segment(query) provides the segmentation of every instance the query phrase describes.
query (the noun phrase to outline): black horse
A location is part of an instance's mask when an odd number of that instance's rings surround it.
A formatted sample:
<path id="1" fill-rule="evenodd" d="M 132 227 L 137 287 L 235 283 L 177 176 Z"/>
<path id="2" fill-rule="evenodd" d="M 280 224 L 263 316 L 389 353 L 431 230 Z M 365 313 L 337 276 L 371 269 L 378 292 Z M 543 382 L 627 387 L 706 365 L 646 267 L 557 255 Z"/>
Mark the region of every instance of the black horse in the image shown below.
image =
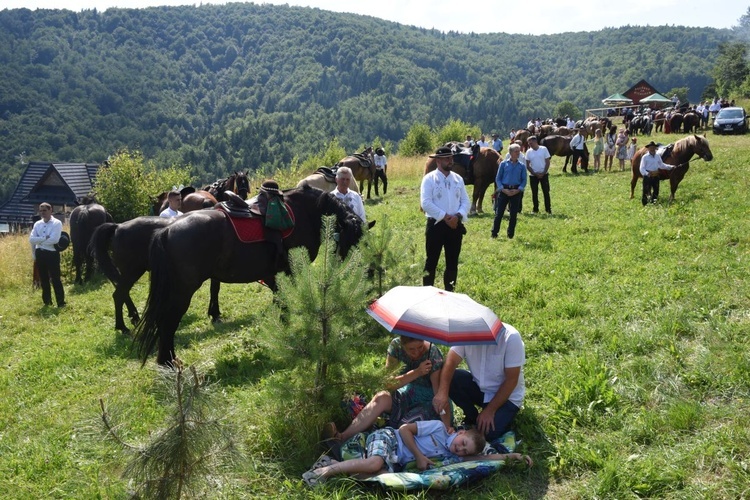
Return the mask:
<path id="1" fill-rule="evenodd" d="M 105 223 L 113 221 L 112 217 L 103 206 L 97 203 L 92 198 L 83 198 L 81 204 L 73 209 L 70 216 L 70 233 L 73 250 L 73 259 L 75 270 L 75 283 L 82 284 L 90 279 L 94 268 L 94 257 L 89 251 L 89 243 L 96 228 Z M 85 265 L 82 276 L 82 269 Z"/>
<path id="2" fill-rule="evenodd" d="M 192 297 L 205 280 L 210 278 L 229 283 L 244 283 L 262 280 L 274 291 L 276 287 L 275 276 L 278 271 L 288 271 L 288 261 L 279 262 L 276 245 L 267 241 L 255 243 L 239 242 L 228 216 L 220 210 L 201 210 L 184 215 L 156 234 L 150 248 L 151 279 L 148 299 L 143 317 L 136 328 L 135 340 L 144 363 L 158 343 L 157 363 L 166 365 L 175 359 L 174 336 L 181 320 L 188 308 Z M 324 215 L 335 215 L 339 232 L 338 253 L 344 257 L 363 235 L 361 220 L 333 195 L 315 188 L 306 188 L 284 191 L 284 200 L 294 213 L 295 225 L 291 233 L 282 242 L 285 251 L 295 247 L 306 247 L 311 260 L 317 256 L 321 242 L 321 232 Z"/>
<path id="3" fill-rule="evenodd" d="M 129 330 L 124 321 L 123 307 L 127 307 L 132 324 L 137 324 L 140 318 L 129 292 L 145 272 L 150 270 L 148 250 L 151 240 L 157 231 L 171 224 L 175 218 L 153 217 L 138 217 L 121 224 L 110 223 L 104 224 L 97 228 L 91 239 L 90 253 L 96 257 L 99 268 L 114 285 L 113 299 L 115 308 L 115 328 L 128 335 Z M 220 284 L 212 279 L 208 314 L 214 323 L 220 319 L 219 294 Z"/>

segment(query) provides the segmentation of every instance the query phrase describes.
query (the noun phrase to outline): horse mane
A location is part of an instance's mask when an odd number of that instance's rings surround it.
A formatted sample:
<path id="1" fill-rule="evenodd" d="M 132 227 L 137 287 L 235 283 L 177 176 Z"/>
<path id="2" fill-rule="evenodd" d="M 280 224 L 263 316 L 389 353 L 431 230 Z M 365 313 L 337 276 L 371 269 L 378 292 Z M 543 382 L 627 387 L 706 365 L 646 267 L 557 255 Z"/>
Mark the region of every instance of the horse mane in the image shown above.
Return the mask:
<path id="1" fill-rule="evenodd" d="M 362 236 L 363 232 L 361 219 L 349 210 L 345 204 L 330 192 L 324 191 L 306 184 L 302 189 L 295 189 L 304 196 L 316 198 L 315 204 L 321 212 L 326 215 L 335 215 L 340 233 L 340 247 L 345 251 L 357 243 Z"/>

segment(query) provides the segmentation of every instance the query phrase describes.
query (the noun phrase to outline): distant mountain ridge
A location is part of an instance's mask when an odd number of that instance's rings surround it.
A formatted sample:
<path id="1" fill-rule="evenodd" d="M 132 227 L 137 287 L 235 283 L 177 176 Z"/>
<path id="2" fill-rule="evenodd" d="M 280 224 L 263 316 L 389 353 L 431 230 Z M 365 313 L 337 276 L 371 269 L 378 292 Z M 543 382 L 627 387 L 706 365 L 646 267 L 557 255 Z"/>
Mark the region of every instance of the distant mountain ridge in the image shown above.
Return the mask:
<path id="1" fill-rule="evenodd" d="M 659 27 L 630 27 L 554 35 L 462 34 L 409 27 L 370 17 L 329 12 L 311 8 L 233 3 L 226 5 L 72 11 L 15 9 L 0 11 L 0 182 L 0 200 L 8 198 L 22 170 L 19 159 L 99 162 L 121 147 L 138 148 L 161 165 L 191 163 L 199 180 L 207 182 L 237 169 L 278 169 L 321 149 L 334 136 L 350 151 L 377 138 L 397 143 L 416 121 L 440 126 L 452 117 L 478 124 L 484 131 L 516 129 L 533 116 L 549 116 L 560 101 L 570 100 L 582 109 L 599 106 L 602 97 L 625 90 L 642 78 L 663 92 L 675 87 L 689 87 L 691 100 L 697 100 L 708 83 L 719 43 L 728 40 L 728 31 L 709 28 Z"/>

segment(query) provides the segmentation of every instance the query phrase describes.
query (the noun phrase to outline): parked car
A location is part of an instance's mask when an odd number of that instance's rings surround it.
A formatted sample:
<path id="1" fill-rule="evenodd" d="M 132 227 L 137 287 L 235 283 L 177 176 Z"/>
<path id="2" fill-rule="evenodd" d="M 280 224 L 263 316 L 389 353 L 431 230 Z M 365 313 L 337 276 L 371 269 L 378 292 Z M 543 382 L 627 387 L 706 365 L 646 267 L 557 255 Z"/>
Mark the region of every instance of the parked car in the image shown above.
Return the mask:
<path id="1" fill-rule="evenodd" d="M 741 107 L 727 107 L 721 109 L 714 120 L 713 127 L 714 134 L 734 133 L 743 134 L 748 131 L 748 125 L 746 111 Z"/>

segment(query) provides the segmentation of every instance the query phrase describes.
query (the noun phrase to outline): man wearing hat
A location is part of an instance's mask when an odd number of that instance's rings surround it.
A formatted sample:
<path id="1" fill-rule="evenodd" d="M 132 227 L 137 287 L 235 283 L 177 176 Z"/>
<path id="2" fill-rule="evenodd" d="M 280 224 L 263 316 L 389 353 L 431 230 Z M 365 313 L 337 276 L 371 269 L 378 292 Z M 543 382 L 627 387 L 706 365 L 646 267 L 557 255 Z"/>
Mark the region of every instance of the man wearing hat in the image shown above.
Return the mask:
<path id="1" fill-rule="evenodd" d="M 48 203 L 40 203 L 39 212 L 41 219 L 35 222 L 30 235 L 29 241 L 34 247 L 34 257 L 40 277 L 44 305 L 52 305 L 50 282 L 54 290 L 57 306 L 64 307 L 65 303 L 64 289 L 61 281 L 60 256 L 55 246 L 61 238 L 62 230 L 62 222 L 56 218 L 52 216 L 52 206 Z"/>
<path id="2" fill-rule="evenodd" d="M 375 168 L 376 168 L 374 181 L 376 186 L 377 186 L 378 179 L 382 179 L 383 183 L 383 194 L 385 195 L 387 192 L 387 178 L 386 174 L 387 168 L 387 160 L 386 156 L 382 147 L 378 147 L 375 151 L 374 158 Z"/>
<path id="3" fill-rule="evenodd" d="M 450 147 L 441 147 L 429 158 L 434 158 L 437 166 L 436 170 L 427 173 L 422 180 L 420 192 L 420 204 L 427 217 L 425 237 L 426 241 L 426 260 L 424 268 L 423 286 L 430 286 L 434 284 L 436 268 L 443 248 L 445 248 L 445 256 L 446 264 L 443 278 L 445 290 L 453 291 L 456 283 L 459 258 L 463 236 L 466 232 L 463 223 L 467 219 L 470 203 L 462 177 L 451 171 L 453 160 L 453 153 Z"/>
<path id="4" fill-rule="evenodd" d="M 642 203 L 644 206 L 650 201 L 655 204 L 659 195 L 660 179 L 660 170 L 670 170 L 674 168 L 672 165 L 665 164 L 660 156 L 656 154 L 657 144 L 652 141 L 645 145 L 649 152 L 641 157 L 640 167 L 640 171 L 643 181 L 643 188 Z"/>

